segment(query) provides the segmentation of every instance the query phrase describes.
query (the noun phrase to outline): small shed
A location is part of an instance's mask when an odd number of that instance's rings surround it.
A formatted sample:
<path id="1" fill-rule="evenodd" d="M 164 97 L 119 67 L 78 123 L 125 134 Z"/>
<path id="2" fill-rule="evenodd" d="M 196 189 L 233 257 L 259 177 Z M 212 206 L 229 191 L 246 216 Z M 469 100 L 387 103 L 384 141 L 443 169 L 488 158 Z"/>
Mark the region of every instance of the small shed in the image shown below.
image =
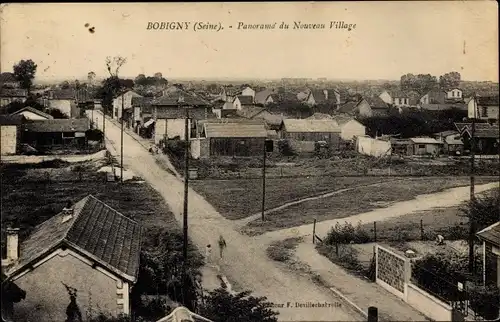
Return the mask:
<path id="1" fill-rule="evenodd" d="M 204 135 L 209 141 L 209 151 L 210 156 L 241 156 L 245 157 L 259 155 L 263 154 L 265 141 L 268 134 L 264 124 L 246 123 L 207 123 L 209 122 L 203 124 L 204 128 Z"/>
<path id="2" fill-rule="evenodd" d="M 338 146 L 340 139 L 341 129 L 337 121 L 330 119 L 284 119 L 282 125 L 281 130 L 283 139 L 301 141 L 313 141 L 311 142 L 325 141 L 334 146 Z"/>
<path id="3" fill-rule="evenodd" d="M 497 286 L 500 287 L 500 221 L 487 227 L 480 231 L 476 234 L 479 239 L 483 242 L 483 261 L 485 261 L 483 265 L 483 278 L 485 284 L 489 284 L 492 282 L 496 282 Z M 493 257 L 496 261 L 496 267 L 486 264 L 486 258 L 488 257 Z"/>
<path id="4" fill-rule="evenodd" d="M 21 125 L 25 120 L 24 116 L 20 115 L 10 116 L 12 115 L 0 115 L 0 155 L 11 155 L 16 154 L 19 141 L 19 130 Z"/>
<path id="5" fill-rule="evenodd" d="M 87 142 L 86 133 L 90 128 L 90 120 L 85 118 L 80 119 L 60 119 L 32 121 L 22 125 L 22 143 L 26 143 L 36 147 L 72 146 L 78 146 L 83 147 Z"/>
<path id="6" fill-rule="evenodd" d="M 408 156 L 412 155 L 413 153 L 413 142 L 407 139 L 399 139 L 391 138 L 390 141 L 393 155 Z"/>
<path id="7" fill-rule="evenodd" d="M 427 137 L 421 137 L 419 138 L 411 138 L 410 140 L 413 146 L 413 155 L 439 155 L 443 148 L 444 143 L 433 138 Z"/>

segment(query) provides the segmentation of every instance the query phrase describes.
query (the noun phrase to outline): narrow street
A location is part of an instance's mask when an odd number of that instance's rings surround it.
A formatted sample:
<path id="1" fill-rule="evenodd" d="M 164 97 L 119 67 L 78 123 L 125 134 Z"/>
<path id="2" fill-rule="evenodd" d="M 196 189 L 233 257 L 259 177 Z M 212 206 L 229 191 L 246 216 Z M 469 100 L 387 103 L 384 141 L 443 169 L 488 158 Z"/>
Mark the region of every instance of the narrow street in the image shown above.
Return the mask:
<path id="1" fill-rule="evenodd" d="M 280 310 L 279 321 L 299 321 L 303 320 L 328 321 L 361 321 L 365 319 L 327 289 L 317 286 L 309 277 L 301 276 L 283 269 L 267 257 L 265 248 L 251 238 L 242 235 L 233 229 L 233 223 L 221 216 L 210 204 L 190 188 L 189 193 L 189 236 L 202 252 L 207 244 L 217 245 L 218 238 L 222 234 L 227 242 L 228 246 L 220 269 L 227 277 L 236 291 L 247 290 L 253 291 L 255 296 L 266 296 L 271 303 L 284 305 Z M 157 165 L 153 157 L 145 148 L 125 132 L 124 137 L 124 166 L 140 176 L 162 195 L 182 226 L 183 194 L 183 182 Z M 120 128 L 108 120 L 106 124 L 106 137 L 112 145 L 111 151 L 120 161 Z M 98 112 L 94 112 L 98 127 L 102 128 L 102 115 Z M 327 303 L 327 307 L 310 307 L 317 303 Z M 296 303 L 300 303 L 303 307 L 296 307 Z"/>

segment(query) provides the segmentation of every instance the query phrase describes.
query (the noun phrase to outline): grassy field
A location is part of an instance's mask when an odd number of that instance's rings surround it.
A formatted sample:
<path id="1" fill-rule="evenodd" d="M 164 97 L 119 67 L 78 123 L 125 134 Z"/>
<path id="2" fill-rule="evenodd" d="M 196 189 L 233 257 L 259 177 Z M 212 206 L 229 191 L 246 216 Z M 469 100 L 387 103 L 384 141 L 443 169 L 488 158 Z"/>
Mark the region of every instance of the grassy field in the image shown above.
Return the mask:
<path id="1" fill-rule="evenodd" d="M 9 225 L 21 228 L 20 235 L 21 239 L 28 235 L 34 227 L 61 211 L 68 201 L 74 203 L 90 194 L 129 217 L 136 220 L 142 224 L 146 230 L 155 231 L 181 232 L 171 212 L 161 196 L 153 189 L 145 183 L 138 181 L 127 181 L 122 184 L 115 182 L 106 182 L 105 173 L 95 171 L 104 164 L 91 162 L 78 165 L 83 171 L 81 177 L 74 169 L 74 165 L 59 163 L 53 168 L 47 168 L 42 166 L 22 165 L 9 164 L 3 165 L 1 193 L 2 205 L 2 246 L 5 238 L 4 229 Z M 147 243 L 147 237 L 151 234 L 145 234 Z"/>
<path id="2" fill-rule="evenodd" d="M 469 184 L 469 178 L 460 178 L 429 177 L 425 178 L 406 178 L 401 180 L 389 182 L 383 182 L 376 186 L 364 187 L 360 187 L 331 197 L 308 201 L 298 204 L 268 215 L 266 221 L 256 220 L 247 225 L 244 231 L 253 235 L 279 229 L 292 227 L 304 224 L 312 223 L 314 218 L 320 221 L 341 218 L 369 211 L 378 208 L 385 207 L 392 203 L 412 199 L 418 195 L 432 193 L 459 186 L 465 186 Z M 498 180 L 495 178 L 476 178 L 476 183 L 479 184 Z"/>
<path id="3" fill-rule="evenodd" d="M 191 187 L 204 197 L 224 216 L 229 219 L 241 219 L 257 213 L 261 210 L 262 200 L 262 180 L 254 179 L 243 179 L 241 180 L 194 180 L 190 182 Z M 285 178 L 271 178 L 266 180 L 266 209 L 270 209 L 284 204 L 288 202 L 349 187 L 380 182 L 388 178 L 374 177 L 337 177 L 325 176 L 323 177 Z"/>

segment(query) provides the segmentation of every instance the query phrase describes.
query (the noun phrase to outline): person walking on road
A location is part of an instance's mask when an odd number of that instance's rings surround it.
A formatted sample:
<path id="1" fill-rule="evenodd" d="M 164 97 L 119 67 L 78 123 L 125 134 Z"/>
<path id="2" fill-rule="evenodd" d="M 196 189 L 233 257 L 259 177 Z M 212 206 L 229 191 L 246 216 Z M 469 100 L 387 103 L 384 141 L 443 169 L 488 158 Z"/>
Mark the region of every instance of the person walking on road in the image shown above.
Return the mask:
<path id="1" fill-rule="evenodd" d="M 211 251 L 212 249 L 211 250 L 211 246 L 209 243 L 206 247 L 206 255 L 205 253 L 206 257 L 205 255 L 206 259 L 206 263 L 208 264 L 210 260 Z"/>
<path id="2" fill-rule="evenodd" d="M 226 242 L 222 235 L 220 235 L 219 240 L 219 244 L 220 256 L 221 260 L 223 256 L 223 249 L 227 247 Z"/>

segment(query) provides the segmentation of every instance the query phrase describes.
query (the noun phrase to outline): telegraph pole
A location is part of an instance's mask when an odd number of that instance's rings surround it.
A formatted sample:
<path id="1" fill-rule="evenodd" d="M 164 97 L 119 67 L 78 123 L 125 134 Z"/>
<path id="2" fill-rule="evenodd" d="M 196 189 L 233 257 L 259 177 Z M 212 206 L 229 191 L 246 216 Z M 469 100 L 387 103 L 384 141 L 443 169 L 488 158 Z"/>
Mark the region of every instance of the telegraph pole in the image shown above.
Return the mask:
<path id="1" fill-rule="evenodd" d="M 263 161 L 262 180 L 262 211 L 261 218 L 263 222 L 265 219 L 265 191 L 266 185 L 265 181 L 266 173 L 266 140 L 264 140 L 263 157 Z"/>
<path id="2" fill-rule="evenodd" d="M 475 146 L 475 124 L 477 105 L 477 97 L 478 96 L 474 95 L 474 110 L 471 129 L 471 140 L 470 144 L 471 148 L 471 152 L 470 176 L 470 202 L 473 203 L 475 199 L 475 176 L 474 178 L 475 166 L 474 154 Z M 468 265 L 469 273 L 474 273 L 474 251 L 475 229 L 475 221 L 474 216 L 471 212 L 471 209 L 469 209 L 469 261 Z"/>
<path id="3" fill-rule="evenodd" d="M 185 147 L 184 182 L 184 197 L 183 220 L 183 261 L 184 259 L 183 267 L 183 271 L 186 275 L 187 261 L 188 235 L 188 195 L 189 173 L 189 110 L 187 106 L 185 106 Z M 183 96 L 180 96 L 178 100 L 179 108 L 183 108 L 182 107 L 184 100 Z"/>
<path id="4" fill-rule="evenodd" d="M 104 148 L 106 147 L 105 130 L 105 123 L 106 117 L 105 112 L 105 108 L 102 104 L 102 102 L 101 101 L 101 106 L 103 121 L 102 129 L 103 135 L 103 142 Z"/>
<path id="5" fill-rule="evenodd" d="M 124 93 L 125 95 L 124 91 L 122 94 L 121 105 L 121 154 L 121 161 L 120 176 L 120 180 L 122 184 L 123 182 L 123 146 L 124 126 Z"/>

